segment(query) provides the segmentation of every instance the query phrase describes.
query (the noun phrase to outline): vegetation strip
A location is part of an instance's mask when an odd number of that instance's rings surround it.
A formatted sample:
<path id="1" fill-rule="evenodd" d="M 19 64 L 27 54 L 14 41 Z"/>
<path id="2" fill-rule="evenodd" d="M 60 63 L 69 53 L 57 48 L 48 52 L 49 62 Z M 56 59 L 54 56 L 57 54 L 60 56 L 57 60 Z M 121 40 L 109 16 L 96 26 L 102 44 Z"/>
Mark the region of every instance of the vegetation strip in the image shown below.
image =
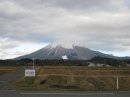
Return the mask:
<path id="1" fill-rule="evenodd" d="M 114 95 L 114 93 L 19 93 L 22 95 Z"/>

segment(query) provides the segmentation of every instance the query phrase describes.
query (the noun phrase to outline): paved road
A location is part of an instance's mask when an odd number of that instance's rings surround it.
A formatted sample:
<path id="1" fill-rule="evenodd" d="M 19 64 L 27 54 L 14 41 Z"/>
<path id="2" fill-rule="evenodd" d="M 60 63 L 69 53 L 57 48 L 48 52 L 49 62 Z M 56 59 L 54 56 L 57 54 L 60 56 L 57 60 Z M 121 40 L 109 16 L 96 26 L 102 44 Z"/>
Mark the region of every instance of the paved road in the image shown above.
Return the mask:
<path id="1" fill-rule="evenodd" d="M 25 91 L 27 92 L 21 91 L 0 91 L 0 97 L 130 97 L 130 92 L 67 92 L 63 93 L 63 92 L 58 93 L 50 92 L 52 93 L 46 92 L 34 92 L 36 91 L 29 92 Z"/>
<path id="2" fill-rule="evenodd" d="M 24 68 L 22 67 L 20 68 L 19 68 L 14 72 L 7 74 L 3 74 L 5 75 L 0 76 L 0 90 L 9 90 L 13 89 L 13 87 L 11 83 L 18 79 L 19 78 L 23 76 L 24 76 Z M 0 95 L 0 97 L 1 97 L 1 96 Z"/>

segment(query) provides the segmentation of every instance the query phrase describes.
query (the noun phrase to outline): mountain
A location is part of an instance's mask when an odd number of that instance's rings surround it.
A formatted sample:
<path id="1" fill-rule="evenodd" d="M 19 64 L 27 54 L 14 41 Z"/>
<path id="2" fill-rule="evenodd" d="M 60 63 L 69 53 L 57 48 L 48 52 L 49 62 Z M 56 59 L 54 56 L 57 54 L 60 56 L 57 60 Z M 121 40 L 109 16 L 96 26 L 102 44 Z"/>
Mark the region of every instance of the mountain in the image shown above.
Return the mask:
<path id="1" fill-rule="evenodd" d="M 111 55 L 106 54 L 96 51 L 94 51 L 85 47 L 73 45 L 66 47 L 63 45 L 49 45 L 39 50 L 27 55 L 21 56 L 14 59 L 18 60 L 27 58 L 32 59 L 32 58 L 39 59 L 57 59 L 72 60 L 89 60 L 97 56 L 101 57 L 112 58 L 118 58 L 120 57 L 116 57 Z"/>

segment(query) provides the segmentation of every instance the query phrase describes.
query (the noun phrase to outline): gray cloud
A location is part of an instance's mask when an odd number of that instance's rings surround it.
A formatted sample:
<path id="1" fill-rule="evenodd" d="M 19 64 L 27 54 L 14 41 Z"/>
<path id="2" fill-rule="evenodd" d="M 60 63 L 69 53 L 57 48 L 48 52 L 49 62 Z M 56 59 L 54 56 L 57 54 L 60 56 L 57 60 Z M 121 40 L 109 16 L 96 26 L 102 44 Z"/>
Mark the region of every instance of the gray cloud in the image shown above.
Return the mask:
<path id="1" fill-rule="evenodd" d="M 129 34 L 130 28 L 130 11 L 129 7 L 130 3 L 129 0 L 0 0 L 0 42 L 7 38 L 7 39 L 11 40 L 9 42 L 5 42 L 0 45 L 1 50 L 2 49 L 7 48 L 13 48 L 23 44 L 26 42 L 45 43 L 60 41 L 68 42 L 72 42 L 85 45 L 86 47 L 98 50 L 107 51 L 112 51 L 129 50 L 130 48 L 130 32 Z"/>
<path id="2" fill-rule="evenodd" d="M 8 49 L 17 47 L 19 44 L 19 42 L 15 41 L 10 40 L 12 41 L 8 40 L 10 39 L 5 38 L 4 39 L 0 39 L 0 50 L 4 49 Z"/>

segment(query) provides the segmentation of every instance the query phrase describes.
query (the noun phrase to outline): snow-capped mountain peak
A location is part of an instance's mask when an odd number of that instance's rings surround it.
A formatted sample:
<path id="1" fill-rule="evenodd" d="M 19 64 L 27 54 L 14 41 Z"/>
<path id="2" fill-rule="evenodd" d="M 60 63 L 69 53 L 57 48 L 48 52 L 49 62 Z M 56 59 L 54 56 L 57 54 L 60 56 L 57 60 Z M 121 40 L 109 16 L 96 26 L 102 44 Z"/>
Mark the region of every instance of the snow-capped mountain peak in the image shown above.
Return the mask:
<path id="1" fill-rule="evenodd" d="M 54 43 L 47 45 L 51 48 L 61 47 L 64 48 L 69 49 L 73 49 L 75 45 L 70 43 Z"/>
<path id="2" fill-rule="evenodd" d="M 93 58 L 97 56 L 104 57 L 114 58 L 112 57 L 115 57 L 107 54 L 105 54 L 95 51 L 94 51 L 82 46 L 76 45 L 69 43 L 66 44 L 64 43 L 65 44 L 61 43 L 63 44 L 59 43 L 61 44 L 57 43 L 59 44 L 55 43 L 56 44 L 52 43 L 54 44 L 49 44 L 49 45 L 33 53 L 23 56 L 16 58 L 17 59 L 29 58 L 30 59 L 34 58 L 37 59 L 44 59 L 42 60 L 49 59 L 59 59 L 63 58 L 61 59 L 77 60 L 88 60 Z"/>

